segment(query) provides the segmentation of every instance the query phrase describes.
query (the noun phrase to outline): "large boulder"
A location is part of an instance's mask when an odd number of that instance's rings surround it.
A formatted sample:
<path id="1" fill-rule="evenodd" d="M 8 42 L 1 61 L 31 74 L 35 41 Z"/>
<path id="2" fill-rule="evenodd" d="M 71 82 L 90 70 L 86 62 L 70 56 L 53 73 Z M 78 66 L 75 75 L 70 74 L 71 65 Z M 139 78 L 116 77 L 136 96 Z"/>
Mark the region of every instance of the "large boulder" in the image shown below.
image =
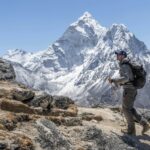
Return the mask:
<path id="1" fill-rule="evenodd" d="M 41 112 L 41 110 L 34 108 L 27 106 L 29 105 L 24 104 L 21 102 L 13 100 L 4 99 L 0 99 L 0 102 L 1 110 L 4 110 L 17 113 L 21 113 L 36 114 L 40 114 Z"/>
<path id="2" fill-rule="evenodd" d="M 68 109 L 71 104 L 74 104 L 74 101 L 68 97 L 64 96 L 53 96 L 54 102 L 55 107 L 62 109 Z"/>
<path id="3" fill-rule="evenodd" d="M 14 80 L 15 78 L 16 77 L 15 72 L 11 64 L 7 61 L 0 58 L 0 80 Z"/>
<path id="4" fill-rule="evenodd" d="M 53 106 L 53 97 L 52 96 L 45 93 L 41 94 L 39 94 L 34 96 L 34 99 L 29 102 L 28 104 L 31 106 L 37 107 L 41 107 L 44 109 L 42 110 L 49 111 L 50 111 Z"/>
<path id="5" fill-rule="evenodd" d="M 15 89 L 13 90 L 12 91 L 12 98 L 19 101 L 26 102 L 32 100 L 34 98 L 35 94 L 33 91 L 29 90 L 21 90 Z"/>

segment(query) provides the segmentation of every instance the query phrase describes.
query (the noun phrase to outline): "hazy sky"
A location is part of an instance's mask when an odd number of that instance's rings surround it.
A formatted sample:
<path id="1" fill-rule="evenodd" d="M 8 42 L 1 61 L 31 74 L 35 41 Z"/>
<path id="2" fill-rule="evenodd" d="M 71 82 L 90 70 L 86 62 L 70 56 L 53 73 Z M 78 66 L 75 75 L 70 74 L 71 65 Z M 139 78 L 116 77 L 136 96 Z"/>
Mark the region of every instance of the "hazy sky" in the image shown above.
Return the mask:
<path id="1" fill-rule="evenodd" d="M 61 36 L 70 24 L 78 19 L 86 11 L 92 14 L 95 19 L 103 26 L 110 27 L 114 23 L 122 23 L 126 25 L 130 31 L 134 33 L 139 40 L 144 41 L 146 45 L 150 48 L 150 0 L 0 0 L 0 55 L 2 55 L 9 49 L 21 48 L 27 51 L 34 51 L 46 49 L 46 48 Z"/>

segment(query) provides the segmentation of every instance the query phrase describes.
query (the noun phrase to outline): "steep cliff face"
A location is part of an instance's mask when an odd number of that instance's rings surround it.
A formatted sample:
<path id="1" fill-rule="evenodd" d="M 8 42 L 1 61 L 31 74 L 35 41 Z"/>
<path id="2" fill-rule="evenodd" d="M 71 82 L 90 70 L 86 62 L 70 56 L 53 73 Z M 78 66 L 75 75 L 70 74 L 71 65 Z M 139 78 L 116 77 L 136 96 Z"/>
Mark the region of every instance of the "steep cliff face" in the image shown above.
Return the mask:
<path id="1" fill-rule="evenodd" d="M 109 104 L 113 105 L 117 104 L 120 99 L 121 91 L 119 90 L 113 91 L 107 81 L 108 76 L 118 76 L 118 65 L 113 51 L 119 50 L 123 50 L 127 51 L 128 55 L 131 59 L 135 59 L 141 62 L 145 68 L 147 72 L 147 83 L 145 87 L 141 90 L 139 92 L 137 99 L 136 104 L 141 107 L 150 107 L 150 96 L 148 91 L 150 84 L 150 74 L 149 76 L 150 68 L 150 52 L 147 48 L 145 44 L 136 38 L 134 34 L 129 31 L 125 25 L 121 24 L 114 24 L 109 28 L 102 27 L 87 11 L 77 21 L 71 24 L 60 38 L 50 46 L 46 50 L 35 53 L 28 53 L 22 50 L 10 50 L 8 54 L 3 57 L 11 61 L 12 61 L 16 74 L 17 80 L 33 88 L 42 90 L 48 93 L 53 94 L 65 95 L 70 97 L 76 100 L 79 105 L 89 106 L 103 104 Z"/>

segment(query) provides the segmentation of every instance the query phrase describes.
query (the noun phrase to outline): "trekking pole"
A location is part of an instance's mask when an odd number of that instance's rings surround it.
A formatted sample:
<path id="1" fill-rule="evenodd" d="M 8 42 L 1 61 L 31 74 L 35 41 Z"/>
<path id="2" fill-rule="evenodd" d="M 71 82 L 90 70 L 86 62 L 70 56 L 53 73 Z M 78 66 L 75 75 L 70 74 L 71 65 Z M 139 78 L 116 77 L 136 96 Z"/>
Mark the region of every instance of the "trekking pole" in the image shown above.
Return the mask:
<path id="1" fill-rule="evenodd" d="M 110 81 L 112 91 L 115 92 L 115 91 L 118 87 L 118 84 L 114 82 L 113 83 L 111 82 Z M 121 114 L 123 125 L 120 126 L 126 126 L 127 125 L 125 119 L 123 112 L 121 110 Z M 108 77 L 108 81 L 112 80 L 110 79 L 112 78 Z M 114 83 L 114 85 L 112 84 Z"/>

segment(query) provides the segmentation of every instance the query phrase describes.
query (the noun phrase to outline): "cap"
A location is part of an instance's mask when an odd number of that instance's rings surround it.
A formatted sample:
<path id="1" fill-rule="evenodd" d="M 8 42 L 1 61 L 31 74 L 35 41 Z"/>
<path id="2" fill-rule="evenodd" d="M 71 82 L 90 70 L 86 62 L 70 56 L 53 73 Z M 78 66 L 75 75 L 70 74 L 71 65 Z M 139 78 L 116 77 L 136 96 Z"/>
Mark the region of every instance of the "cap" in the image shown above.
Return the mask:
<path id="1" fill-rule="evenodd" d="M 115 51 L 115 54 L 118 55 L 125 55 L 123 56 L 127 57 L 127 53 L 125 51 L 121 50 L 122 51 Z"/>

